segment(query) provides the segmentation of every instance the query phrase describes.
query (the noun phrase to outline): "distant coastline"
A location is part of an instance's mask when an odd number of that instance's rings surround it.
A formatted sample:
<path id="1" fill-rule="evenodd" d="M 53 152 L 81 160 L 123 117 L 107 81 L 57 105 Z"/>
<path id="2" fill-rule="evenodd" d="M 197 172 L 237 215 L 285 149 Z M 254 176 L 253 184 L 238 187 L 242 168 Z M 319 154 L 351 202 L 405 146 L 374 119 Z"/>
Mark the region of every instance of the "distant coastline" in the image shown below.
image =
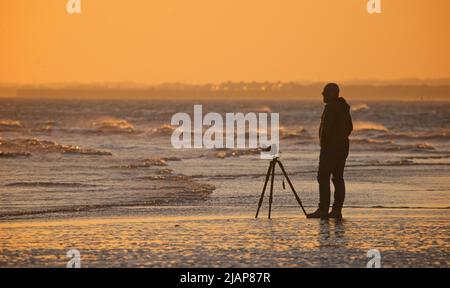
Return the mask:
<path id="1" fill-rule="evenodd" d="M 144 85 L 129 83 L 87 84 L 60 84 L 28 85 L 0 84 L 0 98 L 6 98 L 65 99 L 211 99 L 249 99 L 282 100 L 316 99 L 324 83 L 272 82 L 225 82 L 218 84 L 205 84 L 201 85 L 174 83 L 155 85 Z M 450 101 L 450 79 L 425 81 L 419 80 L 390 81 L 392 82 L 372 81 L 370 85 L 367 81 L 359 81 L 349 82 L 342 85 L 346 98 L 354 100 L 381 100 Z"/>

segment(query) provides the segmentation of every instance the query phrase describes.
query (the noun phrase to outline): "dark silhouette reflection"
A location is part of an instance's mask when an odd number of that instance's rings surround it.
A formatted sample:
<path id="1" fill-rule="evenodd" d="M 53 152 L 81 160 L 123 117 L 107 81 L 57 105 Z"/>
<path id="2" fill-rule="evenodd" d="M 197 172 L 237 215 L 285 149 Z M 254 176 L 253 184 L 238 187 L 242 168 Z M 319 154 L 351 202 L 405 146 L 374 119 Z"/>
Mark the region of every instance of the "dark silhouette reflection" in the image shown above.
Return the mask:
<path id="1" fill-rule="evenodd" d="M 334 231 L 336 238 L 345 238 L 345 220 L 341 219 L 336 219 L 335 222 L 335 229 Z"/>
<path id="2" fill-rule="evenodd" d="M 347 240 L 345 236 L 345 220 L 340 219 L 340 220 L 321 219 L 319 223 L 318 240 L 319 245 L 319 249 L 332 247 L 337 248 L 341 248 L 347 246 Z"/>
<path id="3" fill-rule="evenodd" d="M 328 219 L 321 219 L 319 223 L 317 239 L 318 246 L 317 259 L 319 267 L 332 267 L 336 266 L 336 263 L 340 263 L 341 258 L 343 262 L 347 251 L 348 240 L 345 234 L 346 223 L 344 220 Z"/>

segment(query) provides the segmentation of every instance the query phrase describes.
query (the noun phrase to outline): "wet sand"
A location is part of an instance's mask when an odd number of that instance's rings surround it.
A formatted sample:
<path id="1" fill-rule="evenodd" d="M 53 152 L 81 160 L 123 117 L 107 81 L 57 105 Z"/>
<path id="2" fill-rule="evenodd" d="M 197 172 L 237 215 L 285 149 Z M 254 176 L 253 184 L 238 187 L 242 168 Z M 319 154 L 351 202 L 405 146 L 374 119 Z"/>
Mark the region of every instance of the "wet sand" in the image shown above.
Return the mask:
<path id="1" fill-rule="evenodd" d="M 53 219 L 11 220 L 0 222 L 0 267 L 65 267 L 68 260 L 66 252 L 73 248 L 80 250 L 82 267 L 366 267 L 368 249 L 380 250 L 382 267 L 450 267 L 450 214 L 448 209 L 345 209 L 346 219 L 342 221 L 328 220 L 306 220 L 297 210 L 289 209 L 276 212 L 273 220 L 268 220 L 264 214 L 257 221 L 252 213 L 223 212 L 219 216 L 209 212 L 178 216 L 175 209 L 161 218 L 161 211 L 117 217 L 91 216 L 65 219 L 57 218 Z"/>

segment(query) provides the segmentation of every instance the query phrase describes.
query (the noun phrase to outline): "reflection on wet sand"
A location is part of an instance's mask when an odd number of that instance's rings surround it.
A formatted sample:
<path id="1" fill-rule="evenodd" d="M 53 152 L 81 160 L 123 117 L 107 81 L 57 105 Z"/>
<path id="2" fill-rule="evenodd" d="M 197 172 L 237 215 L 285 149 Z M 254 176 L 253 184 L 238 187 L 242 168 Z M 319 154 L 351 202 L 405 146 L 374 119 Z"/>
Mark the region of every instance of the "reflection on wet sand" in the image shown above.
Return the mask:
<path id="1" fill-rule="evenodd" d="M 307 220 L 297 214 L 280 215 L 271 220 L 263 219 L 254 220 L 253 215 L 242 215 L 183 217 L 148 217 L 100 219 L 95 218 L 45 221 L 36 220 L 26 222 L 0 223 L 0 267 L 65 267 L 67 251 L 73 248 L 80 250 L 83 267 L 265 267 L 365 267 L 367 262 L 367 251 L 371 249 L 380 249 L 383 259 L 383 267 L 445 267 L 449 265 L 450 253 L 448 238 L 450 231 L 448 211 L 434 212 L 434 217 L 424 217 L 417 213 L 415 217 L 404 217 L 396 210 L 397 216 L 364 218 L 349 210 L 350 219 L 342 221 L 333 221 Z"/>

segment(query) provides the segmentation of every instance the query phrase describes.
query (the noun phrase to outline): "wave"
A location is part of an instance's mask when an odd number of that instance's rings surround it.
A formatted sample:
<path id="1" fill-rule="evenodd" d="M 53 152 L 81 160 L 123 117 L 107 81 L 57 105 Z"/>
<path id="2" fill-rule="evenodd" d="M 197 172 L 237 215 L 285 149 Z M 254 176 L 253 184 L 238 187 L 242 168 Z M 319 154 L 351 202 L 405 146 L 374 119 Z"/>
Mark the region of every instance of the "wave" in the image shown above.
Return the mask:
<path id="1" fill-rule="evenodd" d="M 40 133 L 51 132 L 55 129 L 56 123 L 57 125 L 56 121 L 51 120 L 39 122 L 32 123 L 31 125 L 24 125 L 21 121 L 17 120 L 10 120 L 6 119 L 8 120 L 0 120 L 0 131 L 5 132 L 35 132 Z"/>
<path id="2" fill-rule="evenodd" d="M 149 180 L 154 181 L 159 180 L 178 181 L 184 181 L 192 179 L 192 177 L 184 175 L 185 174 L 171 174 L 173 173 L 165 174 L 157 173 L 157 175 L 154 175 L 139 177 L 136 179 L 143 180 Z"/>
<path id="3" fill-rule="evenodd" d="M 113 154 L 110 152 L 97 150 L 93 149 L 85 148 L 81 148 L 77 146 L 67 145 L 62 145 L 61 150 L 62 153 L 65 154 L 83 155 L 102 156 L 110 156 Z"/>
<path id="4" fill-rule="evenodd" d="M 198 174 L 190 175 L 191 178 L 196 179 L 206 179 L 210 180 L 217 179 L 222 179 L 220 180 L 227 179 L 232 180 L 240 178 L 256 178 L 265 177 L 265 173 L 267 172 L 259 173 L 250 173 L 246 172 L 245 174 L 216 174 L 212 175 Z M 313 171 L 305 172 L 301 172 L 304 173 L 317 173 L 316 169 Z M 290 175 L 292 175 L 297 174 L 291 172 Z"/>
<path id="5" fill-rule="evenodd" d="M 4 120 L 0 120 L 0 131 L 11 131 L 16 130 L 24 128 L 23 127 L 21 122 L 17 120 L 3 119 Z"/>
<path id="6" fill-rule="evenodd" d="M 369 208 L 372 209 L 415 209 L 440 210 L 445 210 L 450 209 L 450 207 L 449 206 L 443 207 L 423 206 L 386 206 L 382 205 L 366 206 L 351 205 L 347 206 L 346 204 L 345 208 L 353 208 L 360 209 L 358 208 L 365 209 Z"/>
<path id="7" fill-rule="evenodd" d="M 0 120 L 0 131 L 9 132 L 21 131 L 34 132 L 49 132 L 53 130 L 55 125 L 56 125 L 56 122 L 51 120 L 42 122 L 33 123 L 32 127 L 28 127 L 24 125 L 21 121 L 17 120 L 11 120 L 8 119 L 4 120 Z"/>
<path id="8" fill-rule="evenodd" d="M 345 167 L 350 168 L 358 168 L 362 167 L 366 168 L 371 167 L 387 167 L 408 166 L 450 166 L 450 163 L 417 163 L 412 161 L 406 160 L 398 160 L 396 161 L 379 162 L 375 162 L 364 164 L 358 164 L 348 165 Z"/>
<path id="9" fill-rule="evenodd" d="M 397 144 L 391 141 L 386 141 L 374 139 L 369 139 L 365 138 L 361 139 L 357 138 L 351 138 L 350 142 L 359 148 L 365 148 L 369 150 L 373 150 L 384 151 L 388 152 L 391 151 L 419 151 L 417 152 L 426 151 L 432 151 L 436 149 L 432 145 L 427 143 L 407 144 L 401 145 L 403 144 Z"/>
<path id="10" fill-rule="evenodd" d="M 131 179 L 134 183 L 139 182 L 143 185 L 137 187 L 132 185 L 126 193 L 112 189 L 107 189 L 108 193 L 100 193 L 93 195 L 98 190 L 79 189 L 77 192 L 77 199 L 73 200 L 74 205 L 55 206 L 51 204 L 53 198 L 48 200 L 48 207 L 34 207 L 23 210 L 19 208 L 16 210 L 0 211 L 0 218 L 27 217 L 25 216 L 34 217 L 34 215 L 75 213 L 109 209 L 119 207 L 155 206 L 162 205 L 171 205 L 188 202 L 205 201 L 216 188 L 214 185 L 199 182 L 186 175 L 180 174 L 173 174 L 173 171 L 169 169 L 161 169 L 152 176 L 146 177 L 139 177 Z M 89 187 L 94 185 L 79 183 L 53 182 L 13 182 L 6 185 L 12 187 L 20 187 L 24 186 L 29 187 L 70 187 Z M 65 198 L 65 202 L 71 200 Z M 28 201 L 25 198 L 21 201 Z M 90 203 L 87 206 L 83 203 Z"/>
<path id="11" fill-rule="evenodd" d="M 211 150 L 211 153 L 207 154 L 206 157 L 211 156 L 213 157 L 222 159 L 230 157 L 238 157 L 246 155 L 257 155 L 261 153 L 261 149 L 259 148 L 239 149 L 223 148 L 219 148 L 221 149 L 215 149 Z"/>
<path id="12" fill-rule="evenodd" d="M 359 168 L 382 167 L 386 167 L 409 166 L 450 166 L 450 163 L 438 163 L 434 162 L 428 163 L 418 163 L 405 159 L 400 160 L 382 162 L 374 161 L 368 163 L 362 164 L 352 164 L 346 165 L 346 168 Z M 215 174 L 211 175 L 199 174 L 190 175 L 190 177 L 194 179 L 223 180 L 230 179 L 228 180 L 233 180 L 241 178 L 260 178 L 265 177 L 266 171 L 258 173 L 250 173 L 246 172 L 243 174 Z M 302 170 L 298 171 L 292 170 L 289 171 L 289 175 L 292 176 L 315 174 L 318 172 L 315 168 L 311 170 Z"/>
<path id="13" fill-rule="evenodd" d="M 384 125 L 372 122 L 362 121 L 355 121 L 353 127 L 354 125 L 354 131 L 357 132 L 368 132 L 372 131 L 377 132 L 388 132 L 389 130 Z"/>
<path id="14" fill-rule="evenodd" d="M 411 132 L 409 133 L 391 133 L 380 135 L 375 136 L 375 138 L 379 139 L 400 140 L 430 140 L 428 141 L 435 140 L 440 140 L 445 141 L 450 140 L 450 135 L 449 131 L 442 131 L 438 132 L 418 133 Z"/>
<path id="15" fill-rule="evenodd" d="M 0 131 L 9 132 L 26 132 L 47 133 L 55 131 L 70 133 L 91 134 L 110 134 L 133 133 L 140 132 L 131 124 L 125 120 L 108 117 L 96 120 L 88 125 L 92 126 L 88 128 L 84 127 L 57 127 L 57 122 L 52 120 L 30 123 L 28 125 L 24 125 L 21 121 L 11 120 L 0 120 Z"/>
<path id="16" fill-rule="evenodd" d="M 26 157 L 30 157 L 31 155 L 31 153 L 27 152 L 6 152 L 0 151 L 0 158 L 13 158 Z"/>
<path id="17" fill-rule="evenodd" d="M 307 130 L 302 127 L 296 128 L 288 128 L 280 127 L 279 130 L 280 137 L 284 139 L 295 138 L 311 138 L 311 137 Z M 234 131 L 234 137 L 242 136 L 248 139 L 252 134 L 261 135 L 266 135 L 270 139 L 272 131 L 269 126 L 268 130 L 263 130 L 258 128 L 250 130 L 247 126 L 242 132 L 236 128 Z M 159 127 L 150 129 L 149 133 L 156 136 L 171 136 L 178 127 L 168 124 L 164 124 Z M 196 131 L 187 131 L 184 133 L 190 133 L 192 140 L 195 136 Z M 227 132 L 226 129 L 223 129 L 223 136 L 224 140 L 227 136 Z M 204 134 L 207 128 L 206 127 L 202 131 Z"/>
<path id="18" fill-rule="evenodd" d="M 178 173 L 174 174 L 172 169 L 161 169 L 154 174 L 156 175 L 143 176 L 135 178 L 137 180 L 158 181 L 162 181 L 165 183 L 170 183 L 169 187 L 164 187 L 166 191 L 169 188 L 176 189 L 178 192 L 165 192 L 164 198 L 163 202 L 167 203 L 175 201 L 180 202 L 201 200 L 205 200 L 216 188 L 214 185 L 206 183 L 202 183 L 195 180 L 190 176 L 184 174 Z"/>
<path id="19" fill-rule="evenodd" d="M 127 121 L 123 119 L 116 118 L 110 117 L 105 117 L 97 120 L 92 123 L 93 126 L 96 132 L 107 133 L 135 133 L 136 131 L 135 127 L 130 123 Z"/>
<path id="20" fill-rule="evenodd" d="M 272 113 L 272 109 L 268 106 L 260 106 L 262 107 L 258 107 L 255 112 L 258 113 Z"/>
<path id="21" fill-rule="evenodd" d="M 366 104 L 360 104 L 358 105 L 354 105 L 351 107 L 351 111 L 353 112 L 357 112 L 369 110 L 369 106 Z"/>
<path id="22" fill-rule="evenodd" d="M 383 163 L 377 163 L 384 166 L 409 166 L 417 164 L 413 161 L 408 159 L 402 159 L 400 160 L 388 160 L 387 162 Z"/>
<path id="23" fill-rule="evenodd" d="M 410 159 L 420 159 L 418 160 L 422 159 L 424 160 L 431 159 L 450 159 L 450 155 L 439 155 L 437 156 L 411 156 L 407 158 Z"/>
<path id="24" fill-rule="evenodd" d="M 283 139 L 310 139 L 312 138 L 310 134 L 304 127 L 300 126 L 301 127 L 294 128 L 290 128 L 280 127 L 279 131 L 280 133 L 280 138 Z"/>
<path id="25" fill-rule="evenodd" d="M 89 187 L 95 187 L 98 185 L 88 184 L 79 183 L 61 182 L 12 182 L 4 185 L 4 186 L 9 187 L 36 187 L 57 188 L 64 187 L 68 188 Z"/>
<path id="26" fill-rule="evenodd" d="M 172 161 L 180 161 L 182 160 L 176 157 L 164 157 L 162 158 L 157 158 L 149 159 L 137 160 L 136 162 L 129 164 L 120 166 L 112 167 L 115 168 L 122 168 L 131 169 L 146 168 L 150 167 L 167 166 L 167 162 Z"/>
<path id="27" fill-rule="evenodd" d="M 5 155 L 17 155 L 30 156 L 33 152 L 44 153 L 59 153 L 63 154 L 86 155 L 108 156 L 113 155 L 109 152 L 103 151 L 87 148 L 83 148 L 76 145 L 66 145 L 57 143 L 57 142 L 45 140 L 41 140 L 34 138 L 26 139 L 22 139 L 0 139 L 0 153 L 5 153 Z"/>
<path id="28" fill-rule="evenodd" d="M 160 136 L 168 136 L 172 135 L 173 131 L 177 128 L 173 126 L 168 124 L 164 124 L 159 127 L 155 128 L 154 128 L 149 132 L 152 134 Z"/>
<path id="29" fill-rule="evenodd" d="M 57 124 L 56 121 L 50 120 L 46 121 L 36 123 L 35 127 L 34 127 L 30 130 L 33 132 L 52 132 Z"/>

